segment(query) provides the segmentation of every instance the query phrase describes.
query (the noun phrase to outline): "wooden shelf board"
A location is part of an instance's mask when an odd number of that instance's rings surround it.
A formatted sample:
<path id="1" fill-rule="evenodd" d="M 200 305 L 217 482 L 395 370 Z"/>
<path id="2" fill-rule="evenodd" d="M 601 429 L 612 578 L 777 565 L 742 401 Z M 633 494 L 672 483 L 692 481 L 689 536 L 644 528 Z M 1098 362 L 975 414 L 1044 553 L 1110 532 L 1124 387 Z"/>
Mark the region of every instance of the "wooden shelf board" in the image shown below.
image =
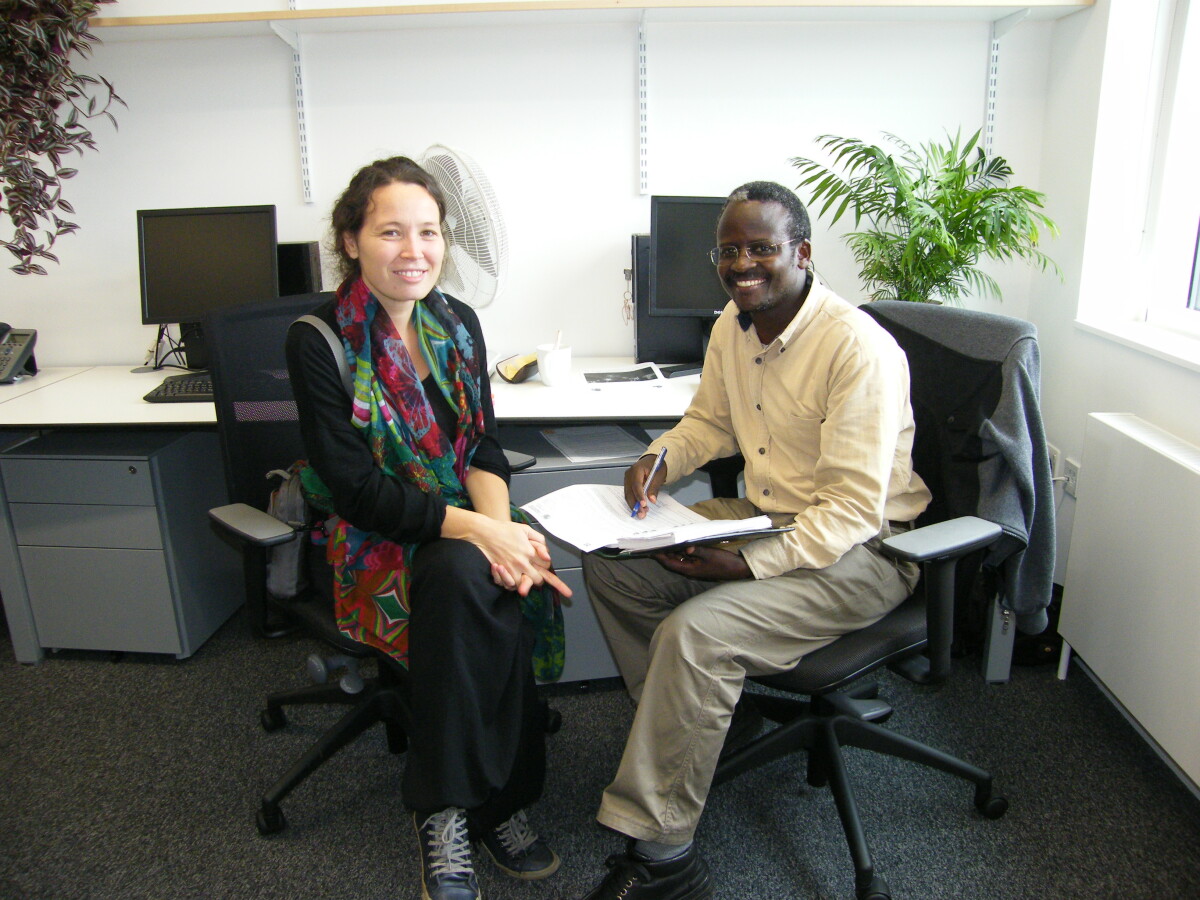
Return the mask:
<path id="1" fill-rule="evenodd" d="M 921 18 L 997 18 L 1027 8 L 1035 19 L 1058 18 L 1094 5 L 1095 0 L 1026 0 L 1014 3 L 997 3 L 993 0 L 755 0 L 747 5 L 726 0 L 477 0 L 477 2 L 370 6 L 336 8 L 148 16 L 95 16 L 91 24 L 98 29 L 184 28 L 201 30 L 205 26 L 250 26 L 276 23 L 300 30 L 321 23 L 352 30 L 350 20 L 372 17 L 390 17 L 402 20 L 411 17 L 506 13 L 651 13 L 735 12 L 741 17 L 763 18 L 765 14 L 801 18 L 886 18 L 896 15 L 915 15 Z"/>

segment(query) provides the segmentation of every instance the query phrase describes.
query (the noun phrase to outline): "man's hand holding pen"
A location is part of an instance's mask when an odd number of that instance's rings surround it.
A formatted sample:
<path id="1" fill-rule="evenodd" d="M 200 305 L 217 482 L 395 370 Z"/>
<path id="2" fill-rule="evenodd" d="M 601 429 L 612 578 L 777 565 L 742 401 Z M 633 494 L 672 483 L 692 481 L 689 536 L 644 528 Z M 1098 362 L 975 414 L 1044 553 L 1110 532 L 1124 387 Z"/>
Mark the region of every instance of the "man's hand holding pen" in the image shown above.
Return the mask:
<path id="1" fill-rule="evenodd" d="M 644 455 L 626 471 L 624 481 L 625 499 L 632 509 L 631 516 L 643 519 L 648 512 L 649 504 L 657 501 L 658 492 L 667 479 L 667 468 L 665 463 L 666 449 L 664 446 L 657 455 Z"/>
<path id="2" fill-rule="evenodd" d="M 753 573 L 741 555 L 719 547 L 697 546 L 676 546 L 652 555 L 663 567 L 680 574 L 699 579 L 717 581 L 753 579 Z M 666 450 L 664 446 L 657 455 L 648 454 L 641 457 L 626 471 L 624 479 L 624 495 L 634 517 L 645 518 L 650 504 L 657 502 L 658 492 L 667 479 L 667 470 L 665 462 Z"/>

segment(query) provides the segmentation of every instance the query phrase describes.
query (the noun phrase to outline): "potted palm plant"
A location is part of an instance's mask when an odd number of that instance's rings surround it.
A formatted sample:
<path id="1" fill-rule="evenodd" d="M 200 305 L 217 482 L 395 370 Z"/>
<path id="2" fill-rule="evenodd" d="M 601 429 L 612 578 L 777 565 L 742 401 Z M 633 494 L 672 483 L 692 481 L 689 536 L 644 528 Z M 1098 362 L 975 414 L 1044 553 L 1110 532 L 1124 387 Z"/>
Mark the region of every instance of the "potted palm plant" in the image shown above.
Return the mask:
<path id="1" fill-rule="evenodd" d="M 77 174 L 63 159 L 71 153 L 96 146 L 84 121 L 101 115 L 116 123 L 109 109 L 115 103 L 124 104 L 106 79 L 78 73 L 73 69 L 73 57 L 86 57 L 96 40 L 89 30 L 89 21 L 100 5 L 113 0 L 0 0 L 0 213 L 10 219 L 12 235 L 0 241 L 19 261 L 10 269 L 19 274 L 46 274 L 39 260 L 58 261 L 51 249 L 57 238 L 78 228 L 59 214 L 73 215 L 73 207 L 62 195 L 62 182 Z"/>
<path id="2" fill-rule="evenodd" d="M 790 161 L 805 176 L 797 190 L 810 192 L 809 204 L 833 224 L 848 212 L 853 212 L 856 230 L 845 236 L 871 299 L 956 303 L 973 291 L 1001 298 L 997 282 L 977 266 L 984 257 L 1001 260 L 1022 258 L 1041 269 L 1061 274 L 1056 264 L 1038 247 L 1043 235 L 1058 234 L 1057 225 L 1042 211 L 1044 195 L 1029 188 L 1007 184 L 1013 171 L 1002 156 L 986 154 L 979 145 L 980 131 L 964 142 L 959 135 L 915 148 L 894 135 L 886 134 L 890 149 L 858 140 L 824 134 L 816 142 L 832 156 L 833 168 L 801 156 Z"/>

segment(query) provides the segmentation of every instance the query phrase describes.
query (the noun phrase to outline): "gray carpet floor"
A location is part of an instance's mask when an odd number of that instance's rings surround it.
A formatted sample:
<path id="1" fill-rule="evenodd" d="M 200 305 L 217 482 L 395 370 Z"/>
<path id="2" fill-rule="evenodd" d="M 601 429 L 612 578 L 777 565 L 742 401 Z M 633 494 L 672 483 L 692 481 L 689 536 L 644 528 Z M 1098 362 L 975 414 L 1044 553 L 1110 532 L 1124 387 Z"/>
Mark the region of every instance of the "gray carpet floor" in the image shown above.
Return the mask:
<path id="1" fill-rule="evenodd" d="M 337 715 L 329 709 L 297 709 L 284 730 L 267 735 L 257 724 L 265 692 L 303 683 L 303 659 L 313 646 L 302 640 L 258 641 L 237 615 L 191 658 L 58 652 L 36 667 L 16 665 L 5 635 L 0 642 L 0 898 L 419 898 L 415 840 L 398 795 L 404 757 L 389 755 L 381 729 L 375 728 L 299 788 L 284 805 L 290 827 L 264 839 L 252 824 L 259 794 Z M 860 751 L 848 753 L 871 845 L 895 898 L 1200 898 L 1200 802 L 1175 778 L 1080 670 L 1061 683 L 1050 666 L 1017 668 L 1010 684 L 988 686 L 979 679 L 972 660 L 961 660 L 951 682 L 940 690 L 919 689 L 885 673 L 880 681 L 897 710 L 888 726 L 990 768 L 1012 808 L 1003 819 L 988 822 L 973 811 L 970 788 L 948 776 Z M 802 765 L 786 759 L 714 790 L 697 837 L 714 873 L 719 898 L 853 898 L 852 869 L 829 794 L 805 785 Z M 488 900 L 582 897 L 604 872 L 604 858 L 622 843 L 593 821 L 597 799 L 617 763 L 633 710 L 619 689 L 561 692 L 552 699 L 565 724 L 550 740 L 550 774 L 546 794 L 531 816 L 565 860 L 559 873 L 541 883 L 515 883 L 480 860 L 481 885 Z M 1180 697 L 1180 710 L 1192 714 L 1195 697 Z"/>

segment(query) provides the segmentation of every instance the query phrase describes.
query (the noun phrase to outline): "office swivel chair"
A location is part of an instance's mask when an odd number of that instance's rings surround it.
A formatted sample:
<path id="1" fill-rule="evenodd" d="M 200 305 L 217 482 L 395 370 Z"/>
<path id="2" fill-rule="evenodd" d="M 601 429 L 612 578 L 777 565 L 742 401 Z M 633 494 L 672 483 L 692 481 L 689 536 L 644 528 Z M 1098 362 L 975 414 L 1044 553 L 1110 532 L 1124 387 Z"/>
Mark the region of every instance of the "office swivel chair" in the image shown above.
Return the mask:
<path id="1" fill-rule="evenodd" d="M 284 338 L 290 325 L 332 295 L 314 292 L 220 311 L 209 316 L 203 325 L 210 350 L 215 405 L 231 504 L 211 511 L 209 515 L 242 545 L 248 613 L 255 633 L 266 638 L 299 632 L 321 641 L 334 653 L 331 657 L 309 656 L 308 672 L 317 683 L 269 695 L 259 721 L 268 732 L 286 726 L 285 707 L 298 704 L 336 704 L 350 707 L 263 796 L 256 814 L 256 825 L 264 836 L 286 828 L 282 800 L 325 761 L 376 723 L 384 724 L 391 753 L 404 753 L 409 709 L 405 697 L 405 670 L 386 654 L 346 637 L 335 624 L 331 573 L 320 552 L 306 553 L 307 587 L 292 597 L 276 597 L 267 591 L 267 556 L 269 548 L 305 538 L 298 530 L 265 512 L 273 484 L 267 475 L 305 457 L 284 354 Z M 507 453 L 514 471 L 534 464 L 537 459 L 524 454 Z M 375 676 L 364 679 L 356 667 L 359 660 L 374 660 Z M 558 728 L 558 713 L 545 709 L 547 731 Z M 344 673 L 330 684 L 330 674 Z"/>
<path id="2" fill-rule="evenodd" d="M 305 456 L 284 355 L 284 339 L 289 325 L 331 295 L 305 294 L 217 311 L 205 320 L 204 332 L 209 343 L 215 406 L 231 505 L 212 511 L 213 519 L 239 540 L 244 552 L 244 576 L 248 612 L 254 632 L 265 639 L 298 632 L 321 641 L 336 654 L 329 664 L 319 656 L 309 661 L 310 674 L 319 675 L 336 665 L 348 673 L 334 682 L 313 684 L 269 695 L 259 721 L 266 730 L 274 731 L 286 725 L 284 707 L 296 704 L 336 704 L 350 707 L 263 796 L 255 817 L 258 830 L 265 835 L 281 831 L 287 824 L 279 803 L 326 760 L 377 722 L 385 725 L 389 750 L 399 754 L 406 749 L 405 723 L 408 713 L 404 693 L 404 671 L 387 656 L 344 636 L 336 626 L 333 613 L 332 578 L 319 553 L 307 553 L 308 587 L 293 597 L 274 597 L 266 590 L 268 548 L 305 537 L 265 512 L 273 485 L 267 473 L 284 469 Z M 377 675 L 363 679 L 353 661 L 374 659 Z"/>
<path id="3" fill-rule="evenodd" d="M 909 356 L 916 427 L 913 464 L 934 492 L 934 501 L 913 530 L 884 540 L 884 552 L 922 565 L 922 577 L 913 595 L 873 626 L 845 635 L 806 657 L 790 672 L 750 680 L 773 691 L 753 694 L 750 701 L 777 726 L 721 760 L 714 777 L 714 785 L 798 751 L 807 752 L 807 782 L 813 786 L 830 786 L 854 864 L 858 900 L 889 900 L 887 881 L 876 872 L 842 754 L 842 747 L 858 747 L 912 761 L 959 777 L 974 785 L 973 805 L 985 817 L 995 819 L 1006 813 L 1008 802 L 993 793 L 990 773 L 881 726 L 893 711 L 878 695 L 876 685 L 858 683 L 860 678 L 885 666 L 915 683 L 937 685 L 950 675 L 957 574 L 970 577 L 996 546 L 1003 548 L 1011 536 L 982 512 L 996 502 L 962 473 L 980 467 L 978 436 L 980 409 L 996 413 L 995 404 L 981 404 L 977 395 L 1019 397 L 1021 392 L 1004 391 L 988 377 L 976 381 L 973 390 L 963 391 L 961 381 L 945 378 L 944 358 L 928 350 L 938 335 L 949 337 L 951 353 L 961 350 L 961 329 L 971 330 L 974 345 L 994 341 L 1000 350 L 989 355 L 1003 359 L 1012 338 L 1011 320 L 944 307 L 912 311 L 893 308 L 915 305 L 882 303 L 863 307 L 886 327 L 899 321 L 911 333 L 897 340 Z M 711 467 L 714 495 L 735 495 L 736 473 L 728 463 Z M 1027 474 L 1010 481 L 1027 483 L 1035 480 Z M 980 509 L 980 516 L 952 515 Z M 1037 408 L 1023 412 L 1038 419 Z M 953 496 L 957 488 L 968 496 Z"/>

